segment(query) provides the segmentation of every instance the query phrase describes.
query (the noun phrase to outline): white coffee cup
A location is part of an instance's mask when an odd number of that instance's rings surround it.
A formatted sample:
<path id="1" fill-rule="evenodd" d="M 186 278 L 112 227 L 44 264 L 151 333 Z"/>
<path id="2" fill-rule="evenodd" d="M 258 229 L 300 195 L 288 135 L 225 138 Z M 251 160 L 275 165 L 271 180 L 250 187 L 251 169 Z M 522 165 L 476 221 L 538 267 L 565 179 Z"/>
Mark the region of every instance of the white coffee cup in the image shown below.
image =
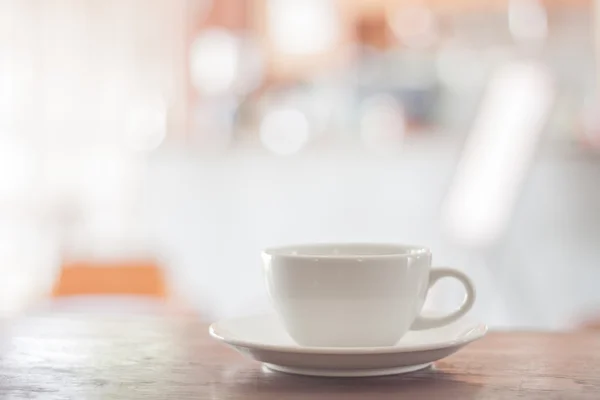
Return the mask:
<path id="1" fill-rule="evenodd" d="M 469 278 L 458 270 L 447 268 L 431 269 L 431 251 L 425 247 L 394 244 L 378 244 L 333 243 L 295 245 L 265 249 L 262 253 L 267 289 L 275 309 L 292 339 L 302 346 L 335 347 L 368 347 L 391 346 L 397 343 L 407 331 L 428 329 L 443 326 L 460 318 L 472 308 L 475 298 L 475 289 Z M 466 296 L 462 305 L 454 311 L 439 317 L 422 317 L 421 312 L 429 289 L 439 280 L 446 277 L 457 278 L 465 286 Z"/>

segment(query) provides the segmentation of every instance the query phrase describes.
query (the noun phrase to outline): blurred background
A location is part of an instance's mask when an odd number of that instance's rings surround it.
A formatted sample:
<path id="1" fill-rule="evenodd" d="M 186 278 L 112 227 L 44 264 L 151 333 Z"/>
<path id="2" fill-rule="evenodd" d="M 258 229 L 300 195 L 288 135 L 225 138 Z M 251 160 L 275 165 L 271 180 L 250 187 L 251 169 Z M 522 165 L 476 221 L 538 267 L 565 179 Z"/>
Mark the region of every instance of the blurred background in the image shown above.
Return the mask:
<path id="1" fill-rule="evenodd" d="M 589 0 L 15 0 L 0 1 L 0 316 L 16 316 L 42 307 L 147 312 L 160 303 L 173 312 L 188 310 L 208 320 L 269 310 L 258 253 L 264 246 L 315 241 L 387 241 L 428 245 L 434 253 L 434 265 L 460 267 L 474 279 L 479 295 L 473 314 L 496 328 L 572 329 L 600 314 L 600 135 L 598 50 L 600 2 Z M 453 309 L 462 299 L 460 285 L 442 282 L 432 292 L 427 306 Z"/>

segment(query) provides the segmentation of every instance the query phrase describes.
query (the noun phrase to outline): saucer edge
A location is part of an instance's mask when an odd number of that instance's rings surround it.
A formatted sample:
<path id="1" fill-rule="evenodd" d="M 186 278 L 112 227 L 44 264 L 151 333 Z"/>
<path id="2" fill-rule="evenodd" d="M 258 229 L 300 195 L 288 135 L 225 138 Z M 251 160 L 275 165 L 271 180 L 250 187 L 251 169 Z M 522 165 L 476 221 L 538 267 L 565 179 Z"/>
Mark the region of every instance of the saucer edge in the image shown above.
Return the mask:
<path id="1" fill-rule="evenodd" d="M 224 343 L 234 347 L 239 347 L 253 349 L 291 353 L 332 355 L 339 354 L 354 354 L 358 355 L 363 354 L 411 353 L 416 352 L 437 350 L 452 347 L 464 346 L 482 338 L 488 333 L 489 327 L 485 324 L 477 322 L 475 326 L 466 333 L 466 337 L 432 345 L 419 345 L 404 348 L 395 346 L 381 347 L 291 347 L 283 345 L 274 345 L 252 342 L 244 340 L 225 337 L 219 330 L 218 326 L 223 320 L 212 323 L 209 327 L 209 332 L 210 336 Z M 265 315 L 258 315 L 245 318 L 256 318 L 267 316 Z"/>

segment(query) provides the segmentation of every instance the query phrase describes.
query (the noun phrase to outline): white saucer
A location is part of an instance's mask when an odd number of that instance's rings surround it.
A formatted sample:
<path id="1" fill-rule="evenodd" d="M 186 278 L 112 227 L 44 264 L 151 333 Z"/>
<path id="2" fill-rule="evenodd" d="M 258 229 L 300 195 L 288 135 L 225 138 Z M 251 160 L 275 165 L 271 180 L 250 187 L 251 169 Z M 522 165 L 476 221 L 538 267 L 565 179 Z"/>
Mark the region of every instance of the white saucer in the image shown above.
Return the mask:
<path id="1" fill-rule="evenodd" d="M 296 344 L 289 336 L 275 315 L 261 315 L 225 320 L 212 324 L 209 329 L 210 335 L 232 347 L 244 355 L 261 362 L 270 370 L 303 375 L 341 377 L 376 376 L 406 373 L 426 368 L 436 361 L 453 354 L 467 344 L 483 337 L 487 331 L 487 326 L 467 316 L 445 327 L 408 333 L 394 346 L 386 347 L 303 347 Z"/>

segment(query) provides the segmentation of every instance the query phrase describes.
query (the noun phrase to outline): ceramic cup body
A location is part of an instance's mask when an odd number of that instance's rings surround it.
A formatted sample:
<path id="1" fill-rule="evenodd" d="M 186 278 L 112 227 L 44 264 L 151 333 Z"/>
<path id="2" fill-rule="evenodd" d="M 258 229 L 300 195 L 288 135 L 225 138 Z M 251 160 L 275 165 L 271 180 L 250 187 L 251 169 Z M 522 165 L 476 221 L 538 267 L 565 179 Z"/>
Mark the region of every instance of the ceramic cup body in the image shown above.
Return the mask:
<path id="1" fill-rule="evenodd" d="M 417 323 L 419 329 L 444 325 L 460 317 L 471 307 L 474 293 L 469 281 L 467 291 L 472 296 L 460 309 L 448 316 L 431 320 L 419 316 L 431 284 L 431 253 L 426 247 L 385 244 L 317 244 L 289 246 L 269 249 L 262 252 L 267 289 L 274 307 L 290 336 L 302 346 L 357 347 L 392 346 Z M 445 270 L 441 277 L 458 273 L 454 270 Z M 461 281 L 467 277 L 459 276 Z"/>

